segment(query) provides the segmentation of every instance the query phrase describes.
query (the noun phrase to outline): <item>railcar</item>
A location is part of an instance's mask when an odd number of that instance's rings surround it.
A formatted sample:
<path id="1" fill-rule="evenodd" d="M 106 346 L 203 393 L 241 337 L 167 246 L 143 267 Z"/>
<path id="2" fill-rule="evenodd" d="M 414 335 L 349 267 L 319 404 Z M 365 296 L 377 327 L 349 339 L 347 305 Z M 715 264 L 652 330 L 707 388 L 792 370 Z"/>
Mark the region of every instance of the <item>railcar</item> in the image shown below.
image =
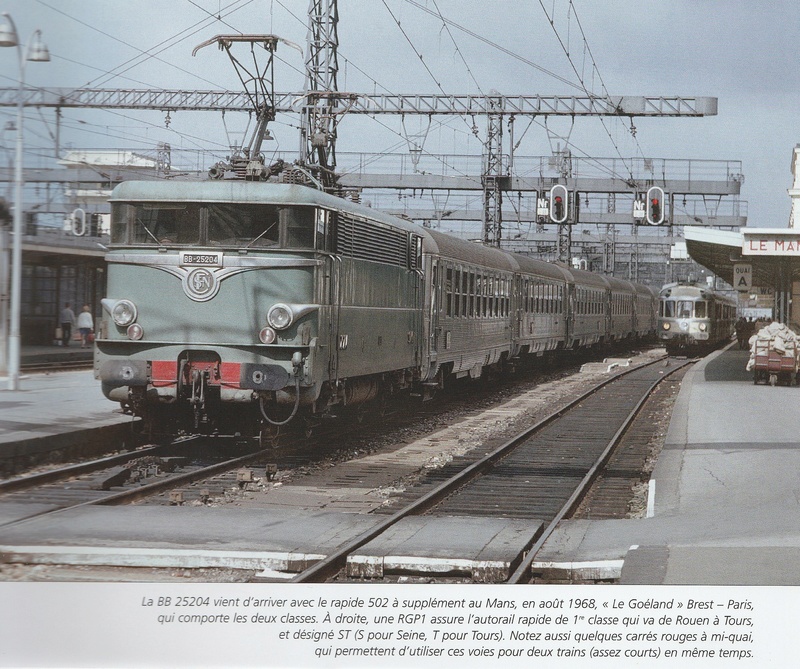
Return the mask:
<path id="1" fill-rule="evenodd" d="M 107 288 L 95 346 L 95 373 L 106 396 L 141 418 L 152 432 L 171 434 L 181 431 L 268 436 L 297 416 L 311 425 L 325 414 L 363 411 L 404 390 L 426 397 L 450 378 L 481 376 L 487 369 L 504 370 L 521 357 L 589 347 L 620 339 L 652 335 L 655 316 L 651 289 L 460 240 L 304 186 L 276 183 L 216 180 L 205 182 L 124 182 L 113 190 Z"/>
<path id="2" fill-rule="evenodd" d="M 710 350 L 731 339 L 736 319 L 736 302 L 724 294 L 703 286 L 694 284 L 672 283 L 664 286 L 659 293 L 658 332 L 659 341 L 664 343 L 669 354 L 684 353 L 695 353 Z"/>

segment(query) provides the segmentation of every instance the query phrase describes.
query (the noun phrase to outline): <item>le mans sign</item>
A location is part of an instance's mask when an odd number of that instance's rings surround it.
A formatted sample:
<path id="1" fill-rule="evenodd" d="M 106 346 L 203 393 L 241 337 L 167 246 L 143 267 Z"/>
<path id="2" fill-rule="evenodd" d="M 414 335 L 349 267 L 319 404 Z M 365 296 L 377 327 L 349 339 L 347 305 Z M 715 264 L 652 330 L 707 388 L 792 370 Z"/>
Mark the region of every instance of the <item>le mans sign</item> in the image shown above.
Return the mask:
<path id="1" fill-rule="evenodd" d="M 748 233 L 745 237 L 742 248 L 742 255 L 785 256 L 800 256 L 800 238 L 797 234 L 791 235 L 783 231 L 783 234 L 760 234 Z"/>

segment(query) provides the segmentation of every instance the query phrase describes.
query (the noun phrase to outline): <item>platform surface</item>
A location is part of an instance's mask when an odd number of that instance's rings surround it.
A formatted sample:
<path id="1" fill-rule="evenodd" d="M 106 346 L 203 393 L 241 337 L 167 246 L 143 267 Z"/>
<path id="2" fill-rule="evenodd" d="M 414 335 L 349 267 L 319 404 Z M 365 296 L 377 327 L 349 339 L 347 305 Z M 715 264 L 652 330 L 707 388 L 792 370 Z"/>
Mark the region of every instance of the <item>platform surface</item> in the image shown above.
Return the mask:
<path id="1" fill-rule="evenodd" d="M 69 434 L 116 424 L 130 423 L 132 419 L 119 411 L 119 404 L 108 400 L 103 395 L 98 381 L 94 379 L 92 370 L 79 370 L 42 373 L 22 373 L 17 390 L 7 390 L 7 379 L 0 379 L 0 449 L 43 438 L 50 438 L 54 435 Z"/>
<path id="2" fill-rule="evenodd" d="M 653 473 L 654 513 L 650 518 L 596 521 L 582 520 L 563 522 L 537 557 L 537 564 L 584 567 L 605 562 L 621 564 L 620 582 L 630 584 L 786 585 L 800 585 L 800 443 L 800 388 L 753 385 L 752 375 L 744 370 L 749 352 L 730 349 L 714 353 L 696 365 L 684 379 L 675 407 L 664 447 Z"/>

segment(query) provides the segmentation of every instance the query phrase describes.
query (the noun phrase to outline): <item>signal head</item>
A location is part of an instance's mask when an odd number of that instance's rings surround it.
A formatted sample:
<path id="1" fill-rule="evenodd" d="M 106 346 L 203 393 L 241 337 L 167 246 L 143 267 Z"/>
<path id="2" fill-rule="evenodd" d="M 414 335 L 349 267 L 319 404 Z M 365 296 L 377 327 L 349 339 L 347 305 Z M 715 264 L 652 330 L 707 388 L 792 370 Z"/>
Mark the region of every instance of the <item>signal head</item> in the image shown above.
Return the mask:
<path id="1" fill-rule="evenodd" d="M 664 192 L 662 188 L 655 186 L 648 189 L 647 196 L 646 219 L 647 223 L 651 225 L 662 225 L 665 219 L 664 210 L 662 204 L 664 196 Z"/>
<path id="2" fill-rule="evenodd" d="M 568 217 L 569 206 L 568 196 L 568 192 L 565 186 L 560 184 L 555 184 L 550 191 L 550 202 L 549 213 L 551 221 L 555 223 L 562 223 L 566 221 Z"/>

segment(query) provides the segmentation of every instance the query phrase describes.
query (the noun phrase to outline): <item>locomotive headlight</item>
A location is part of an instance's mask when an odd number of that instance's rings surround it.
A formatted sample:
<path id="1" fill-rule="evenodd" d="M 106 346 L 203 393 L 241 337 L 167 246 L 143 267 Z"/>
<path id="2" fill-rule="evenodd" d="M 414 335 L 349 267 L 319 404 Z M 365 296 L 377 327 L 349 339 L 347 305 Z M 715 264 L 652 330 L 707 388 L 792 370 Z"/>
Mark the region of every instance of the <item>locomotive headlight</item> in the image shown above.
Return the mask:
<path id="1" fill-rule="evenodd" d="M 292 323 L 293 317 L 291 309 L 286 304 L 275 304 L 268 312 L 267 317 L 267 321 L 270 326 L 276 330 L 281 330 L 287 328 Z"/>
<path id="2" fill-rule="evenodd" d="M 670 330 L 670 326 L 671 327 L 669 322 L 663 322 L 662 326 L 665 331 Z"/>
<path id="3" fill-rule="evenodd" d="M 137 341 L 143 338 L 143 328 L 138 323 L 134 323 L 129 325 L 127 329 L 127 335 L 130 340 Z"/>
<path id="4" fill-rule="evenodd" d="M 137 316 L 137 310 L 135 306 L 131 301 L 122 299 L 116 302 L 112 310 L 111 314 L 114 321 L 118 326 L 124 327 L 129 325 L 135 321 Z"/>
<path id="5" fill-rule="evenodd" d="M 705 332 L 707 328 L 707 324 L 703 322 L 701 322 L 698 327 L 701 332 Z"/>
<path id="6" fill-rule="evenodd" d="M 259 340 L 264 344 L 272 344 L 275 340 L 277 336 L 275 330 L 270 327 L 265 327 L 260 330 L 259 335 Z"/>

